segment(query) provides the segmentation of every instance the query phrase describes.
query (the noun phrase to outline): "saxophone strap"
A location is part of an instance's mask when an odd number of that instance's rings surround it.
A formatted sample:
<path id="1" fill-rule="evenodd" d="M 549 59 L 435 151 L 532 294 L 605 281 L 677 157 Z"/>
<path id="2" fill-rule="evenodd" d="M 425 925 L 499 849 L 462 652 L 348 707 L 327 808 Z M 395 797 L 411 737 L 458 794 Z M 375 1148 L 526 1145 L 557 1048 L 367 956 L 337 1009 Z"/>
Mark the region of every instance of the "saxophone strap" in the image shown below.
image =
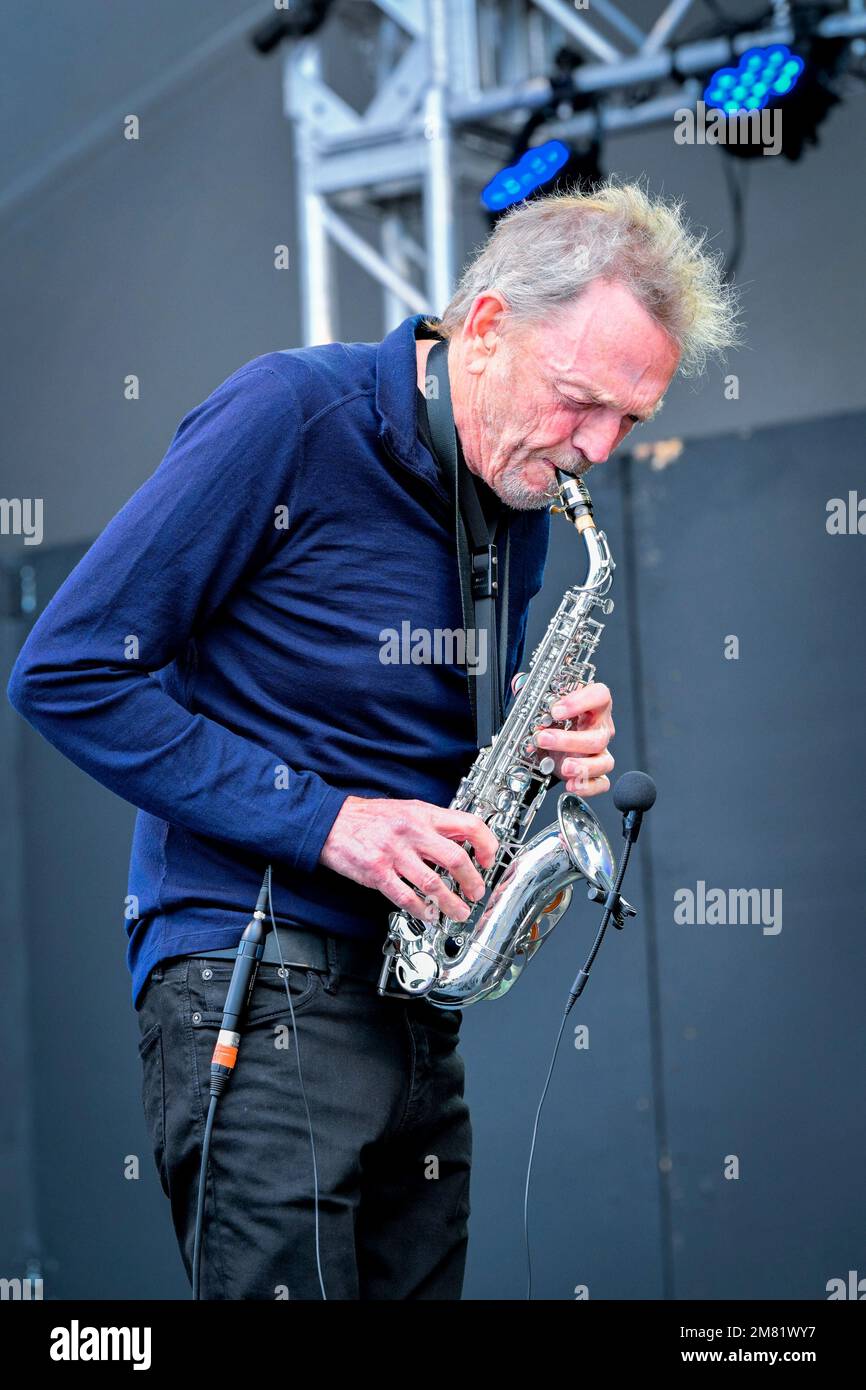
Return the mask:
<path id="1" fill-rule="evenodd" d="M 504 544 L 500 547 L 495 543 L 500 518 L 490 528 L 477 490 L 475 478 L 466 464 L 454 423 L 447 366 L 448 342 L 442 339 L 434 344 L 427 359 L 427 372 L 436 379 L 438 392 L 426 401 L 430 432 L 439 464 L 448 482 L 453 505 L 464 629 L 467 636 L 470 629 L 487 632 L 487 660 L 477 670 L 467 666 L 469 694 L 478 748 L 486 747 L 504 723 L 505 697 L 501 682 L 506 669 L 510 527 L 504 525 Z M 502 592 L 502 633 L 497 637 L 496 598 Z"/>

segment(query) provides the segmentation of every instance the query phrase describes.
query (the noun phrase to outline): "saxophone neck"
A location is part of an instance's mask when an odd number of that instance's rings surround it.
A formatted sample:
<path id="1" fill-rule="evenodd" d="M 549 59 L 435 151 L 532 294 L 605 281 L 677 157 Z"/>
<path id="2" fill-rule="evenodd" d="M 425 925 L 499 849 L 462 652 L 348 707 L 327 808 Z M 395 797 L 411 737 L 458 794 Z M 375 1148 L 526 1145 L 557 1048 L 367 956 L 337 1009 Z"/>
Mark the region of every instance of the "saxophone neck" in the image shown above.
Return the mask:
<path id="1" fill-rule="evenodd" d="M 558 497 L 551 507 L 552 513 L 561 513 L 570 521 L 582 539 L 587 553 L 588 567 L 584 584 L 571 593 L 592 593 L 598 598 L 603 597 L 610 585 L 614 565 L 604 532 L 597 529 L 593 513 L 593 503 L 587 487 L 582 478 L 575 477 L 557 469 L 557 476 L 560 486 Z M 605 611 L 612 609 L 612 603 Z"/>
<path id="2" fill-rule="evenodd" d="M 557 469 L 556 473 L 560 486 L 558 496 L 551 509 L 553 513 L 563 513 L 579 533 L 589 529 L 596 530 L 591 497 L 587 487 L 581 478 L 575 477 Z"/>

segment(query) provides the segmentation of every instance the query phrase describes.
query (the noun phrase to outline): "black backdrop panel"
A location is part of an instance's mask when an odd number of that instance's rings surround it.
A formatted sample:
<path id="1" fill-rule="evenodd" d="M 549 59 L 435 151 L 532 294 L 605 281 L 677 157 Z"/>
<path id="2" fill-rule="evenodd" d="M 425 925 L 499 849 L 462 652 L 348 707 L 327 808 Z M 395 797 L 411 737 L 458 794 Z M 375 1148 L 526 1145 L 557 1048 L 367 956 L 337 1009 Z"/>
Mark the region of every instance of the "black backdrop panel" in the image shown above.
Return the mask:
<path id="1" fill-rule="evenodd" d="M 159 1185 L 141 1109 L 137 1022 L 125 963 L 124 900 L 134 812 L 132 808 L 87 777 L 19 719 L 21 794 L 24 822 L 23 895 L 30 907 L 26 918 L 9 926 L 24 935 L 29 961 L 29 1012 L 34 1072 L 35 1170 L 46 1298 L 158 1298 L 186 1296 L 188 1289 L 175 1249 L 168 1204 Z M 26 558 L 35 567 L 40 610 L 81 556 L 70 548 Z M 138 1178 L 132 1176 L 130 1159 L 138 1159 Z"/>
<path id="2" fill-rule="evenodd" d="M 827 534 L 827 502 L 864 488 L 862 414 L 694 444 L 668 470 L 634 473 L 633 503 L 640 644 L 649 764 L 661 787 L 652 832 L 665 1088 L 671 1143 L 670 1195 L 678 1297 L 822 1298 L 828 1280 L 864 1266 L 864 1040 L 862 1000 L 866 959 L 862 833 L 866 667 L 862 618 L 866 536 Z M 675 894 L 702 883 L 725 893 L 727 923 L 675 922 Z M 765 889 L 767 912 L 741 912 L 731 890 Z M 725 643 L 739 639 L 738 659 L 725 659 Z"/>

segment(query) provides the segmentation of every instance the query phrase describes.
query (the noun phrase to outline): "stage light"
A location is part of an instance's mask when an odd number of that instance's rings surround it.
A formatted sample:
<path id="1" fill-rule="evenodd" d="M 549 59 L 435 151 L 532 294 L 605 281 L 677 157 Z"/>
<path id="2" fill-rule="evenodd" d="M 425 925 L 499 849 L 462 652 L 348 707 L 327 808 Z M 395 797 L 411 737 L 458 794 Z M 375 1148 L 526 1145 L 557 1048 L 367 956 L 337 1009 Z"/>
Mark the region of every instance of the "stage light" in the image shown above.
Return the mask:
<path id="1" fill-rule="evenodd" d="M 557 140 L 553 140 L 527 150 L 516 164 L 500 170 L 482 191 L 481 201 L 490 212 L 500 212 L 511 205 L 524 200 L 535 190 L 554 179 L 570 158 L 570 151 L 565 144 Z"/>
<path id="2" fill-rule="evenodd" d="M 762 156 L 767 146 L 763 123 L 773 135 L 774 153 L 780 153 L 788 160 L 797 161 L 809 146 L 818 144 L 818 131 L 831 109 L 839 103 L 841 83 L 849 57 L 846 38 L 825 38 L 800 31 L 792 47 L 779 43 L 745 51 L 736 67 L 718 68 L 707 81 L 702 95 L 708 117 L 717 122 L 723 119 L 729 130 L 728 137 L 718 140 L 728 155 L 749 159 Z M 758 130 L 746 140 L 739 126 L 746 121 L 761 122 Z"/>
<path id="3" fill-rule="evenodd" d="M 805 67 L 804 61 L 784 44 L 775 44 L 764 48 L 751 48 L 742 55 L 736 68 L 728 67 L 722 68 L 713 73 L 704 91 L 704 101 L 708 109 L 721 110 L 728 114 L 762 109 L 793 91 Z"/>

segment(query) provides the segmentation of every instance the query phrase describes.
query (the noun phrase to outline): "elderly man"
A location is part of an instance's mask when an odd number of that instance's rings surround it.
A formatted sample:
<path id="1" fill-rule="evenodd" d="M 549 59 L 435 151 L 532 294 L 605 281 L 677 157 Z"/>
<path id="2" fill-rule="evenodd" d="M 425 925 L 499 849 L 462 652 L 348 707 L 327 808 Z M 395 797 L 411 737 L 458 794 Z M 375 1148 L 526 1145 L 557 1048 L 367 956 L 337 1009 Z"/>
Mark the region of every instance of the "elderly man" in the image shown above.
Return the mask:
<path id="1" fill-rule="evenodd" d="M 383 664 L 380 634 L 389 629 L 459 630 L 462 619 L 451 497 L 430 440 L 424 407 L 427 357 L 437 337 L 446 338 L 455 429 L 486 516 L 510 532 L 504 679 L 513 678 L 523 653 L 528 603 L 542 584 L 556 467 L 578 475 L 605 461 L 635 426 L 655 413 L 676 370 L 691 371 L 732 339 L 732 308 L 717 266 L 671 208 L 629 185 L 538 200 L 512 210 L 470 265 L 441 320 L 411 317 L 381 341 L 271 352 L 243 366 L 182 421 L 161 466 L 107 527 L 36 623 L 13 671 L 9 695 L 16 708 L 75 763 L 138 807 L 127 898 L 128 957 L 141 1030 L 145 1114 L 187 1272 L 190 1268 L 210 1062 L 237 945 L 269 862 L 278 942 L 288 973 L 267 952 L 249 1001 L 238 1067 L 219 1109 L 204 1199 L 203 1298 L 459 1299 L 467 1240 L 471 1133 L 457 1043 L 461 1016 L 419 999 L 384 999 L 376 992 L 389 909 L 427 907 L 464 921 L 469 909 L 435 871 L 446 867 L 469 899 L 479 897 L 497 840 L 481 818 L 446 809 L 475 752 L 466 668 L 452 662 Z M 567 696 L 556 714 L 574 727 L 538 733 L 566 784 L 589 798 L 610 788 L 611 694 L 601 683 Z"/>

